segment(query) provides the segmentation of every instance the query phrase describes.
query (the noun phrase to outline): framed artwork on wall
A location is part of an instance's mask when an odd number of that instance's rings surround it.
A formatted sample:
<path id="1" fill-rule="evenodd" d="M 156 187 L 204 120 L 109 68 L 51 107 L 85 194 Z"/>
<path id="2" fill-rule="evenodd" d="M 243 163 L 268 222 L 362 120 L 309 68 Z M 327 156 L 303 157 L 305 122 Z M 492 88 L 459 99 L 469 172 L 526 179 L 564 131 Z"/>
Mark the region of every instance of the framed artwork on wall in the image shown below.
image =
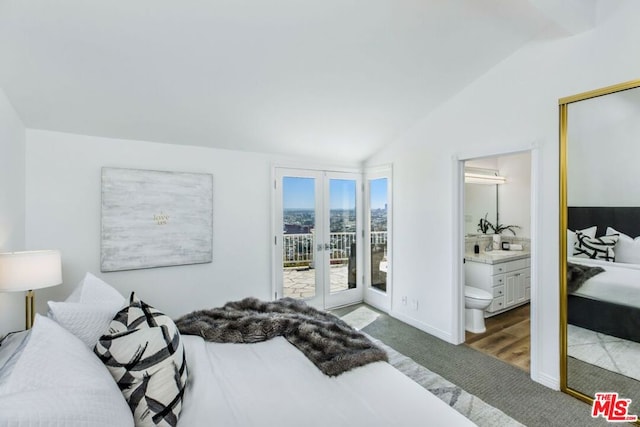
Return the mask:
<path id="1" fill-rule="evenodd" d="M 213 217 L 213 178 L 212 174 L 173 172 L 103 167 L 102 172 L 101 249 L 101 272 L 107 272 L 212 262 Z"/>

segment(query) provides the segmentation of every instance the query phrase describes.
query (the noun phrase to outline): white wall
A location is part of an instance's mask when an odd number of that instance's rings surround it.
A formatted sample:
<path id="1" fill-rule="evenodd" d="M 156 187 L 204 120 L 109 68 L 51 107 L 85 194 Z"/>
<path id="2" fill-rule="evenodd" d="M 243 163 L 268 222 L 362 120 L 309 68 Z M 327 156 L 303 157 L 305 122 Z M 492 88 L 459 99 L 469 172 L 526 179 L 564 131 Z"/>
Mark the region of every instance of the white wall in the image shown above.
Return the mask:
<path id="1" fill-rule="evenodd" d="M 614 108 L 615 100 L 628 95 L 628 91 L 569 105 L 567 189 L 568 206 L 638 206 L 640 198 L 640 169 L 638 163 L 640 156 L 640 144 L 638 140 L 640 133 L 640 123 L 637 105 L 627 109 Z M 615 117 L 603 117 L 600 113 L 600 104 L 604 108 L 608 107 L 618 113 Z M 633 89 L 636 93 L 640 94 L 640 89 Z M 602 125 L 594 129 L 594 123 Z M 637 97 L 640 104 L 640 96 Z"/>
<path id="2" fill-rule="evenodd" d="M 538 372 L 534 379 L 553 387 L 559 387 L 558 242 L 559 229 L 558 192 L 558 98 L 640 77 L 640 56 L 632 54 L 630 47 L 640 44 L 640 28 L 635 19 L 640 13 L 640 2 L 626 1 L 595 30 L 560 40 L 550 39 L 533 42 L 506 59 L 408 131 L 396 141 L 368 161 L 370 165 L 392 161 L 394 165 L 394 273 L 393 314 L 449 341 L 455 336 L 453 309 L 453 226 L 454 159 L 479 157 L 520 150 L 527 147 L 537 147 L 538 181 L 532 184 L 541 205 L 536 226 L 541 238 L 534 254 L 538 258 L 537 271 L 533 271 L 535 306 L 540 309 L 540 316 L 534 315 L 532 329 L 540 332 L 532 338 L 539 364 L 532 369 Z M 418 311 L 399 303 L 404 295 L 418 300 Z"/>
<path id="3" fill-rule="evenodd" d="M 19 250 L 25 250 L 25 225 L 24 221 L 25 203 L 25 128 L 16 112 L 5 95 L 4 91 L 0 87 L 0 252 Z M 0 293 L 0 337 L 8 332 L 24 328 L 24 292 L 18 293 Z"/>
<path id="4" fill-rule="evenodd" d="M 507 156 L 502 156 L 498 158 L 498 169 L 501 176 L 505 176 L 507 180 L 505 184 L 498 186 L 499 202 L 499 220 L 501 224 L 508 225 L 516 225 L 521 228 L 514 229 L 518 237 L 531 238 L 531 152 L 526 152 Z M 503 233 L 506 237 L 512 235 L 508 230 Z"/>
<path id="5" fill-rule="evenodd" d="M 472 159 L 465 161 L 465 167 L 480 168 L 489 169 L 493 169 L 498 170 L 498 157 L 486 157 L 484 158 Z"/>
<path id="6" fill-rule="evenodd" d="M 38 291 L 37 311 L 45 312 L 47 299 L 64 299 L 87 271 L 94 273 L 126 295 L 135 290 L 143 300 L 175 317 L 193 310 L 218 306 L 228 301 L 248 296 L 271 298 L 271 188 L 270 181 L 272 161 L 280 160 L 262 154 L 145 142 L 102 138 L 45 131 L 27 130 L 26 207 L 27 243 L 32 247 L 60 248 L 63 256 L 63 286 Z M 100 273 L 101 170 L 102 166 L 209 173 L 213 174 L 214 200 L 213 263 L 170 267 L 121 272 Z"/>

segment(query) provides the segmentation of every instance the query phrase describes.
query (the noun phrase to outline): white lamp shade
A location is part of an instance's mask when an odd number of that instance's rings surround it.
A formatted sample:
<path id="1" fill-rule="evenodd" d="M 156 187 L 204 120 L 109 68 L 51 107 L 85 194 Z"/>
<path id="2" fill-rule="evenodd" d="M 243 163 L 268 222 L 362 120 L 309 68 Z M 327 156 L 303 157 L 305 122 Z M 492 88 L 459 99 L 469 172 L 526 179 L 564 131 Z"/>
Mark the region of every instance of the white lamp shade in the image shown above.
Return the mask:
<path id="1" fill-rule="evenodd" d="M 40 251 L 32 251 L 0 253 L 0 292 L 10 292 L 31 290 L 54 286 L 62 283 L 61 264 L 61 255 L 59 250 L 42 250 Z"/>

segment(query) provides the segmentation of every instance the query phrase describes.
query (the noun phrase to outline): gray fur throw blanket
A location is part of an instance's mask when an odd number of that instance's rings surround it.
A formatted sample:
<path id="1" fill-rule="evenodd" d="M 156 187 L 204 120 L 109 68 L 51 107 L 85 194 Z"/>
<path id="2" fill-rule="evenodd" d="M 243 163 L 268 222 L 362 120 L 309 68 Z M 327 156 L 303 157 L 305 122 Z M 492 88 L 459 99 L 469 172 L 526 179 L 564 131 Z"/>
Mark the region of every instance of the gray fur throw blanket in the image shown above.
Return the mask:
<path id="1" fill-rule="evenodd" d="M 596 275 L 606 270 L 602 268 L 597 266 L 593 267 L 567 262 L 567 291 L 570 293 L 577 291 L 587 280 Z"/>
<path id="2" fill-rule="evenodd" d="M 285 298 L 268 303 L 251 297 L 239 301 L 226 303 L 223 307 L 196 311 L 179 318 L 175 322 L 181 334 L 202 336 L 203 340 L 222 343 L 254 343 L 268 340 L 280 335 L 296 347 L 326 375 L 335 376 L 354 368 L 378 361 L 387 361 L 386 352 L 376 346 L 363 334 L 357 331 L 336 316 L 313 308 L 303 302 L 290 298 Z"/>

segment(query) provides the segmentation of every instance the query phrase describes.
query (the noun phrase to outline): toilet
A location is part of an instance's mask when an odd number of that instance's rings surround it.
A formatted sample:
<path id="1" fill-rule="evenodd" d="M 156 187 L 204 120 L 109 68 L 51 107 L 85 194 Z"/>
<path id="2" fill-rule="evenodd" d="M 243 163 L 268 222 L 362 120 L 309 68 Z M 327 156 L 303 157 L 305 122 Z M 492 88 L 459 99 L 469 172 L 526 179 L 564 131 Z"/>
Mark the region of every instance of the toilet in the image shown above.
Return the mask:
<path id="1" fill-rule="evenodd" d="M 465 286 L 465 327 L 466 331 L 474 333 L 484 333 L 486 330 L 484 320 L 484 310 L 491 304 L 493 297 L 488 291 L 470 286 Z"/>

